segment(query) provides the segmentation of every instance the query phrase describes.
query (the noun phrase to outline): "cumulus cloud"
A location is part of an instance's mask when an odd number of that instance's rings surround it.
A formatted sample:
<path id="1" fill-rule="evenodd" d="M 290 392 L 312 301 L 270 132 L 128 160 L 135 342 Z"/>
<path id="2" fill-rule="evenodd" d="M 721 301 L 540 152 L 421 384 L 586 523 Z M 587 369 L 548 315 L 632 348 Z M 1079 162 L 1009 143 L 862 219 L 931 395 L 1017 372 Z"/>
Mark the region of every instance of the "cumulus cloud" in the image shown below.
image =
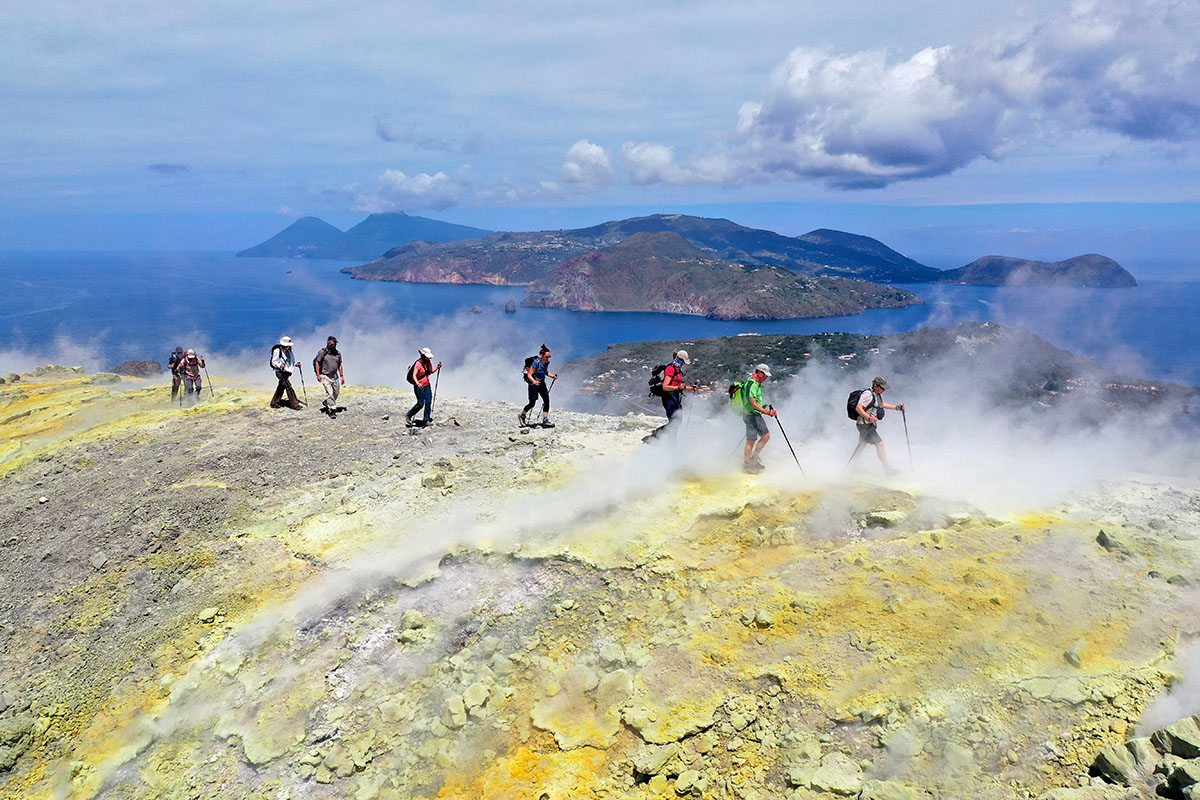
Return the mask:
<path id="1" fill-rule="evenodd" d="M 879 49 L 844 55 L 811 48 L 796 48 L 774 71 L 762 98 L 742 104 L 729 144 L 703 161 L 679 164 L 671 147 L 655 144 L 625 145 L 623 159 L 635 184 L 819 179 L 839 188 L 867 188 L 950 173 L 980 158 L 1000 159 L 1037 141 L 1053 145 L 1079 132 L 1104 133 L 1129 140 L 1167 145 L 1191 144 L 1200 139 L 1200 61 L 1192 46 L 1200 35 L 1200 16 L 1194 4 L 1169 0 L 1149 6 L 1130 6 L 1110 0 L 1080 0 L 1059 16 L 988 34 L 961 45 L 926 48 L 904 58 Z"/>
<path id="2" fill-rule="evenodd" d="M 579 140 L 573 144 L 564 157 L 562 168 L 562 180 L 580 193 L 589 193 L 612 182 L 613 168 L 607 151 L 601 146 L 585 140 Z"/>
<path id="3" fill-rule="evenodd" d="M 356 193 L 351 210 L 363 213 L 378 213 L 416 208 L 442 210 L 458 205 L 467 189 L 463 182 L 442 172 L 434 174 L 422 173 L 410 176 L 399 170 L 387 169 L 378 179 L 376 187 L 372 191 Z"/>

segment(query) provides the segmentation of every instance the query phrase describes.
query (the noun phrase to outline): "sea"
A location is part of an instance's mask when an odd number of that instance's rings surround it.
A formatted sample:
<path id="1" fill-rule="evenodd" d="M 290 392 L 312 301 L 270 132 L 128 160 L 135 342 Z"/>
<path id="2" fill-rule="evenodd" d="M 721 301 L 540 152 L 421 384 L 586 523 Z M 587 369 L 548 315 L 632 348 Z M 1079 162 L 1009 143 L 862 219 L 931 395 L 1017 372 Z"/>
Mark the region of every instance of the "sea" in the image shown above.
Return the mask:
<path id="1" fill-rule="evenodd" d="M 1200 269 L 1179 267 L 1139 278 L 1139 287 L 1126 289 L 904 285 L 925 300 L 925 305 L 869 311 L 852 316 L 766 321 L 718 321 L 693 316 L 651 313 L 603 313 L 523 308 L 505 314 L 507 300 L 521 301 L 525 292 L 515 287 L 420 284 L 355 280 L 340 271 L 352 261 L 246 258 L 218 252 L 56 252 L 0 251 L 0 375 L 48 362 L 82 363 L 90 369 L 108 369 L 124 360 L 165 360 L 174 346 L 196 347 L 212 354 L 263 354 L 285 333 L 315 352 L 328 334 L 354 333 L 353 342 L 372 342 L 372 350 L 397 348 L 397 362 L 407 363 L 411 351 L 427 342 L 463 359 L 475 347 L 516 359 L 550 342 L 557 363 L 600 351 L 612 343 L 647 340 L 689 341 L 697 338 L 741 334 L 844 332 L 884 334 L 969 321 L 988 321 L 1029 330 L 1053 343 L 1127 375 L 1200 387 Z"/>

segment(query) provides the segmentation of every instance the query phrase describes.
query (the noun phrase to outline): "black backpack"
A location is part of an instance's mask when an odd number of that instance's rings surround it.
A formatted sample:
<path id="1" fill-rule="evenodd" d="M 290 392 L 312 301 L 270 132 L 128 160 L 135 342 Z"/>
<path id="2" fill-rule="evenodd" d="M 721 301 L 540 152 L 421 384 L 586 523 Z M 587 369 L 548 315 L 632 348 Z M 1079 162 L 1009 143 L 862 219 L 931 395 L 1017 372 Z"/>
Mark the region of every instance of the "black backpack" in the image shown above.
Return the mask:
<path id="1" fill-rule="evenodd" d="M 277 369 L 273 363 L 274 359 L 275 361 L 277 351 L 281 351 L 282 347 L 279 345 L 274 345 L 271 349 L 268 361 L 268 366 L 272 369 Z"/>
<path id="2" fill-rule="evenodd" d="M 663 385 L 665 377 L 665 370 L 668 365 L 664 364 L 660 364 L 653 367 L 651 372 L 651 376 L 648 381 L 649 389 L 649 396 L 663 397 L 663 389 Z"/>
<path id="3" fill-rule="evenodd" d="M 859 389 L 850 393 L 847 400 L 847 414 L 849 419 L 858 422 L 861 418 L 857 412 L 858 399 L 863 391 L 867 391 L 869 389 Z M 883 419 L 885 411 L 881 402 L 878 402 L 876 397 L 872 391 L 872 401 L 868 408 L 873 408 L 873 414 L 878 419 Z"/>
<path id="4" fill-rule="evenodd" d="M 524 361 L 524 366 L 522 372 L 522 376 L 526 383 L 532 384 L 532 381 L 529 376 L 529 370 L 532 365 L 539 360 L 539 356 L 529 356 Z"/>
<path id="5" fill-rule="evenodd" d="M 406 379 L 409 384 L 416 386 L 417 382 L 414 376 L 415 365 L 421 361 L 420 357 L 418 360 L 413 362 L 413 364 L 409 367 L 406 375 Z"/>

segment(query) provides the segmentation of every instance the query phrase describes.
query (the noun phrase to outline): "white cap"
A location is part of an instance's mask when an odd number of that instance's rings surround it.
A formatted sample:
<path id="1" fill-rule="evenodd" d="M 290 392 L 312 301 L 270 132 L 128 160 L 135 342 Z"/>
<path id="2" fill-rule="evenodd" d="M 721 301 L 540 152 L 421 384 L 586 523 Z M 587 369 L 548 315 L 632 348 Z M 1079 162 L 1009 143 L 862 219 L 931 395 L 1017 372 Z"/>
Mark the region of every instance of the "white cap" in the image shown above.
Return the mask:
<path id="1" fill-rule="evenodd" d="M 185 355 L 189 356 L 193 356 L 196 355 L 195 350 L 193 349 L 188 349 L 185 354 Z"/>
<path id="2" fill-rule="evenodd" d="M 293 345 L 292 339 L 287 336 L 283 336 L 279 341 L 280 346 L 289 347 Z"/>
<path id="3" fill-rule="evenodd" d="M 771 377 L 771 373 L 769 367 L 764 363 L 760 363 L 755 367 L 755 371 L 764 373 L 763 374 L 768 377 Z"/>
<path id="4" fill-rule="evenodd" d="M 432 359 L 434 356 L 431 350 L 427 347 L 419 349 L 419 354 L 427 358 Z"/>
<path id="5" fill-rule="evenodd" d="M 691 361 L 688 354 L 686 350 L 679 349 L 676 353 L 676 357 L 680 359 L 683 363 L 691 365 Z"/>

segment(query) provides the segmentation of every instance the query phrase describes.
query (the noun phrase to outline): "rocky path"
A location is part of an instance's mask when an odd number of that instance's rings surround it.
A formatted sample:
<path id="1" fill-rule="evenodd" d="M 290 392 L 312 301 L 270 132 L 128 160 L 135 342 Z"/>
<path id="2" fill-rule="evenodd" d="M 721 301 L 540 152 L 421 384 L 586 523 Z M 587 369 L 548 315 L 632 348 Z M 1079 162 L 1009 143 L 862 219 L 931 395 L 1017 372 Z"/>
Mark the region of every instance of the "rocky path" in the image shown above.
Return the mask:
<path id="1" fill-rule="evenodd" d="M 62 380 L 0 388 L 0 416 L 21 414 L 0 432 L 0 619 L 0 797 L 494 798 L 657 797 L 1068 798 L 1145 796 L 1174 769 L 1135 764 L 1121 776 L 1089 777 L 1098 754 L 1133 737 L 1143 709 L 1171 680 L 1176 643 L 1194 631 L 1200 500 L 1194 486 L 1128 478 L 1068 506 L 1004 518 L 887 486 L 798 486 L 790 473 L 749 478 L 639 444 L 654 419 L 562 414 L 555 430 L 518 430 L 513 406 L 439 398 L 438 425 L 414 432 L 402 427 L 409 398 L 386 390 L 351 388 L 342 416 L 266 409 L 262 390 L 223 385 L 216 399 L 182 411 L 162 403 L 162 388 L 66 376 Z"/>

